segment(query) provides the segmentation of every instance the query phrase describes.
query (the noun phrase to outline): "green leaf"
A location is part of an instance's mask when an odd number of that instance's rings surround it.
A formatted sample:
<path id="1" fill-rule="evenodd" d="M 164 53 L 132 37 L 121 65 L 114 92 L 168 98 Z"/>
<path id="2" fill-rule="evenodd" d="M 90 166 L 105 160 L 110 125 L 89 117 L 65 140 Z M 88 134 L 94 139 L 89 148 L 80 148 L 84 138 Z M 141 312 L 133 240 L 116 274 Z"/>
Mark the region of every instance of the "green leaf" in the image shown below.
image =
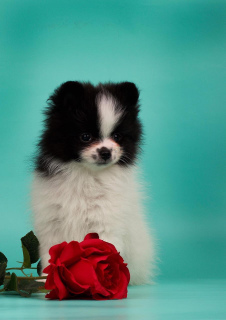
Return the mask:
<path id="1" fill-rule="evenodd" d="M 6 265 L 8 261 L 5 255 L 1 252 L 0 253 L 0 263 L 2 263 L 6 262 Z"/>
<path id="2" fill-rule="evenodd" d="M 7 264 L 6 262 L 2 262 L 4 263 L 0 263 L 0 286 L 4 283 L 5 273 L 5 271 Z"/>
<path id="3" fill-rule="evenodd" d="M 6 285 L 5 287 L 6 291 L 17 291 L 18 289 L 18 281 L 17 277 L 15 273 L 12 273 L 11 277 L 9 281 Z"/>
<path id="4" fill-rule="evenodd" d="M 42 270 L 41 260 L 40 260 L 37 265 L 37 272 L 39 276 L 41 276 Z"/>
<path id="5" fill-rule="evenodd" d="M 44 288 L 40 288 L 38 292 L 36 293 L 48 293 L 51 291 Z"/>
<path id="6" fill-rule="evenodd" d="M 8 283 L 9 283 L 10 279 L 4 279 L 4 287 L 5 289 Z"/>
<path id="7" fill-rule="evenodd" d="M 23 256 L 24 257 L 23 266 L 25 268 L 29 268 L 31 267 L 30 256 L 28 251 L 26 247 L 22 244 Z"/>
<path id="8" fill-rule="evenodd" d="M 30 297 L 31 296 L 31 292 L 29 292 L 18 290 L 17 292 L 23 297 Z"/>
<path id="9" fill-rule="evenodd" d="M 9 292 L 10 291 L 15 291 L 24 297 L 30 297 L 32 293 L 47 293 L 51 290 L 46 290 L 45 287 L 45 282 L 40 282 L 36 281 L 33 279 L 29 279 L 29 280 L 25 278 L 23 279 L 18 279 L 14 272 L 10 279 L 5 279 L 4 282 L 4 287 L 5 291 Z"/>
<path id="10" fill-rule="evenodd" d="M 18 287 L 20 291 L 24 291 L 28 293 L 34 293 L 39 292 L 39 288 L 41 287 L 44 287 L 45 283 L 43 282 L 39 282 L 32 279 L 33 280 L 28 280 L 24 279 L 19 281 Z"/>
<path id="11" fill-rule="evenodd" d="M 39 259 L 39 242 L 37 238 L 34 234 L 33 231 L 28 232 L 25 236 L 21 238 L 22 245 L 26 248 L 29 254 L 30 258 L 30 262 L 31 264 L 36 263 Z"/>

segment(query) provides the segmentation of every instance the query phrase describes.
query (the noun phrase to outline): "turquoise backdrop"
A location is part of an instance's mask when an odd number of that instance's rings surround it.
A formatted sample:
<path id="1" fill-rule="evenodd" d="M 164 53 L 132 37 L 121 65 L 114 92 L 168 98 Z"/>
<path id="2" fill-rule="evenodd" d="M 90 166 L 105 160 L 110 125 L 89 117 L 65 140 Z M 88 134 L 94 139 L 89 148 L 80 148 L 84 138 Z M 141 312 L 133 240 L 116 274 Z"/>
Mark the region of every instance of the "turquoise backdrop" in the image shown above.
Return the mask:
<path id="1" fill-rule="evenodd" d="M 29 202 L 29 192 L 31 177 L 31 161 L 35 144 L 42 127 L 42 111 L 49 95 L 55 87 L 67 80 L 91 81 L 95 84 L 106 81 L 134 81 L 141 90 L 142 118 L 145 130 L 145 144 L 141 163 L 147 185 L 147 192 L 150 198 L 146 203 L 150 224 L 155 230 L 158 241 L 160 280 L 211 278 L 224 278 L 226 274 L 226 203 L 225 199 L 226 181 L 225 78 L 225 51 L 226 29 L 225 24 L 226 2 L 217 0 L 209 1 L 193 0 L 185 1 L 141 0 L 51 1 L 31 0 L 10 1 L 0 0 L 0 63 L 1 67 L 0 106 L 0 248 L 9 258 L 9 265 L 14 265 L 16 260 L 22 261 L 19 238 L 31 229 Z"/>

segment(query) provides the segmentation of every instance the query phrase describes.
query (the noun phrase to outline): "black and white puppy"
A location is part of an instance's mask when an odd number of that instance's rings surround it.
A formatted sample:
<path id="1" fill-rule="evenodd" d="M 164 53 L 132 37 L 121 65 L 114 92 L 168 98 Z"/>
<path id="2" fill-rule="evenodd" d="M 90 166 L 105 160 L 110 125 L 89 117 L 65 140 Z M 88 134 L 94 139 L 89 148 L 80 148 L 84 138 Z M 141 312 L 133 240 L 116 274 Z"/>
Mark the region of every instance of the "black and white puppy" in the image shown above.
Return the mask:
<path id="1" fill-rule="evenodd" d="M 48 107 L 45 112 L 46 117 L 44 130 L 38 145 L 38 152 L 32 189 L 32 208 L 34 215 L 34 223 L 35 231 L 40 242 L 40 254 L 43 267 L 47 266 L 49 257 L 48 251 L 51 246 L 65 241 L 69 242 L 73 240 L 82 241 L 86 234 L 92 232 L 98 233 L 100 238 L 115 245 L 127 264 L 131 274 L 131 284 L 141 284 L 149 282 L 153 273 L 154 252 L 153 241 L 144 218 L 141 197 L 141 186 L 137 179 L 136 159 L 139 151 L 142 129 L 138 116 L 139 110 L 139 93 L 137 88 L 134 84 L 129 82 L 100 84 L 95 86 L 89 83 L 82 83 L 74 81 L 69 81 L 58 87 L 49 99 Z"/>

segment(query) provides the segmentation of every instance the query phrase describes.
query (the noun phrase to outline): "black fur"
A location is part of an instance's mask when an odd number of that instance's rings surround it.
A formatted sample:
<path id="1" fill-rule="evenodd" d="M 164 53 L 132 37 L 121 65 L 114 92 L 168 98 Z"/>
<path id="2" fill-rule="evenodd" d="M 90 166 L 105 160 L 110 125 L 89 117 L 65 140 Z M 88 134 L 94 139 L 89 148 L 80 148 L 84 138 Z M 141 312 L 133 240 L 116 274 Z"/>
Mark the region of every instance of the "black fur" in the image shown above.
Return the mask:
<path id="1" fill-rule="evenodd" d="M 125 153 L 117 164 L 123 166 L 133 164 L 137 155 L 142 133 L 142 128 L 138 117 L 139 107 L 138 98 L 139 100 L 139 92 L 135 84 L 129 82 L 100 84 L 94 87 L 91 83 L 84 83 L 73 81 L 68 81 L 57 88 L 48 100 L 48 106 L 45 111 L 45 127 L 38 144 L 38 154 L 35 162 L 36 166 L 36 170 L 44 174 L 49 175 L 48 165 L 46 159 L 60 160 L 61 162 L 80 161 L 80 151 L 88 144 L 81 141 L 80 137 L 82 133 L 91 133 L 94 138 L 91 143 L 99 140 L 100 138 L 96 99 L 97 95 L 101 92 L 112 95 L 123 109 L 125 110 L 124 115 L 120 122 L 113 132 L 121 134 L 121 139 L 118 143 L 122 146 Z"/>

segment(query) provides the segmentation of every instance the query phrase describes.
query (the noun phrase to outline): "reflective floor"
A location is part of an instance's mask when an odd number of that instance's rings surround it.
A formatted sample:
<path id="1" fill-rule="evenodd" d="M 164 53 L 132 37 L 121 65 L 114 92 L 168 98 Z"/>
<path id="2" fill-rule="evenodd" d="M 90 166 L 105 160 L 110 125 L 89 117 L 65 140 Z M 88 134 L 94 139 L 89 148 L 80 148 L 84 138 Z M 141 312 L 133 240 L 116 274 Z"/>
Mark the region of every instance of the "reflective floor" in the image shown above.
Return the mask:
<path id="1" fill-rule="evenodd" d="M 38 319 L 59 319 L 63 320 L 70 319 L 114 319 L 123 320 L 130 319 L 177 320 L 222 320 L 226 320 L 226 280 L 199 280 L 201 281 L 171 282 L 161 282 L 153 286 L 149 286 L 129 287 L 128 298 L 123 300 L 105 301 L 78 301 L 74 300 L 66 301 L 50 301 L 45 299 L 43 294 L 38 294 L 34 295 L 30 298 L 25 298 L 15 295 L 0 295 L 0 319 L 4 320 L 13 319 L 11 320 Z"/>

